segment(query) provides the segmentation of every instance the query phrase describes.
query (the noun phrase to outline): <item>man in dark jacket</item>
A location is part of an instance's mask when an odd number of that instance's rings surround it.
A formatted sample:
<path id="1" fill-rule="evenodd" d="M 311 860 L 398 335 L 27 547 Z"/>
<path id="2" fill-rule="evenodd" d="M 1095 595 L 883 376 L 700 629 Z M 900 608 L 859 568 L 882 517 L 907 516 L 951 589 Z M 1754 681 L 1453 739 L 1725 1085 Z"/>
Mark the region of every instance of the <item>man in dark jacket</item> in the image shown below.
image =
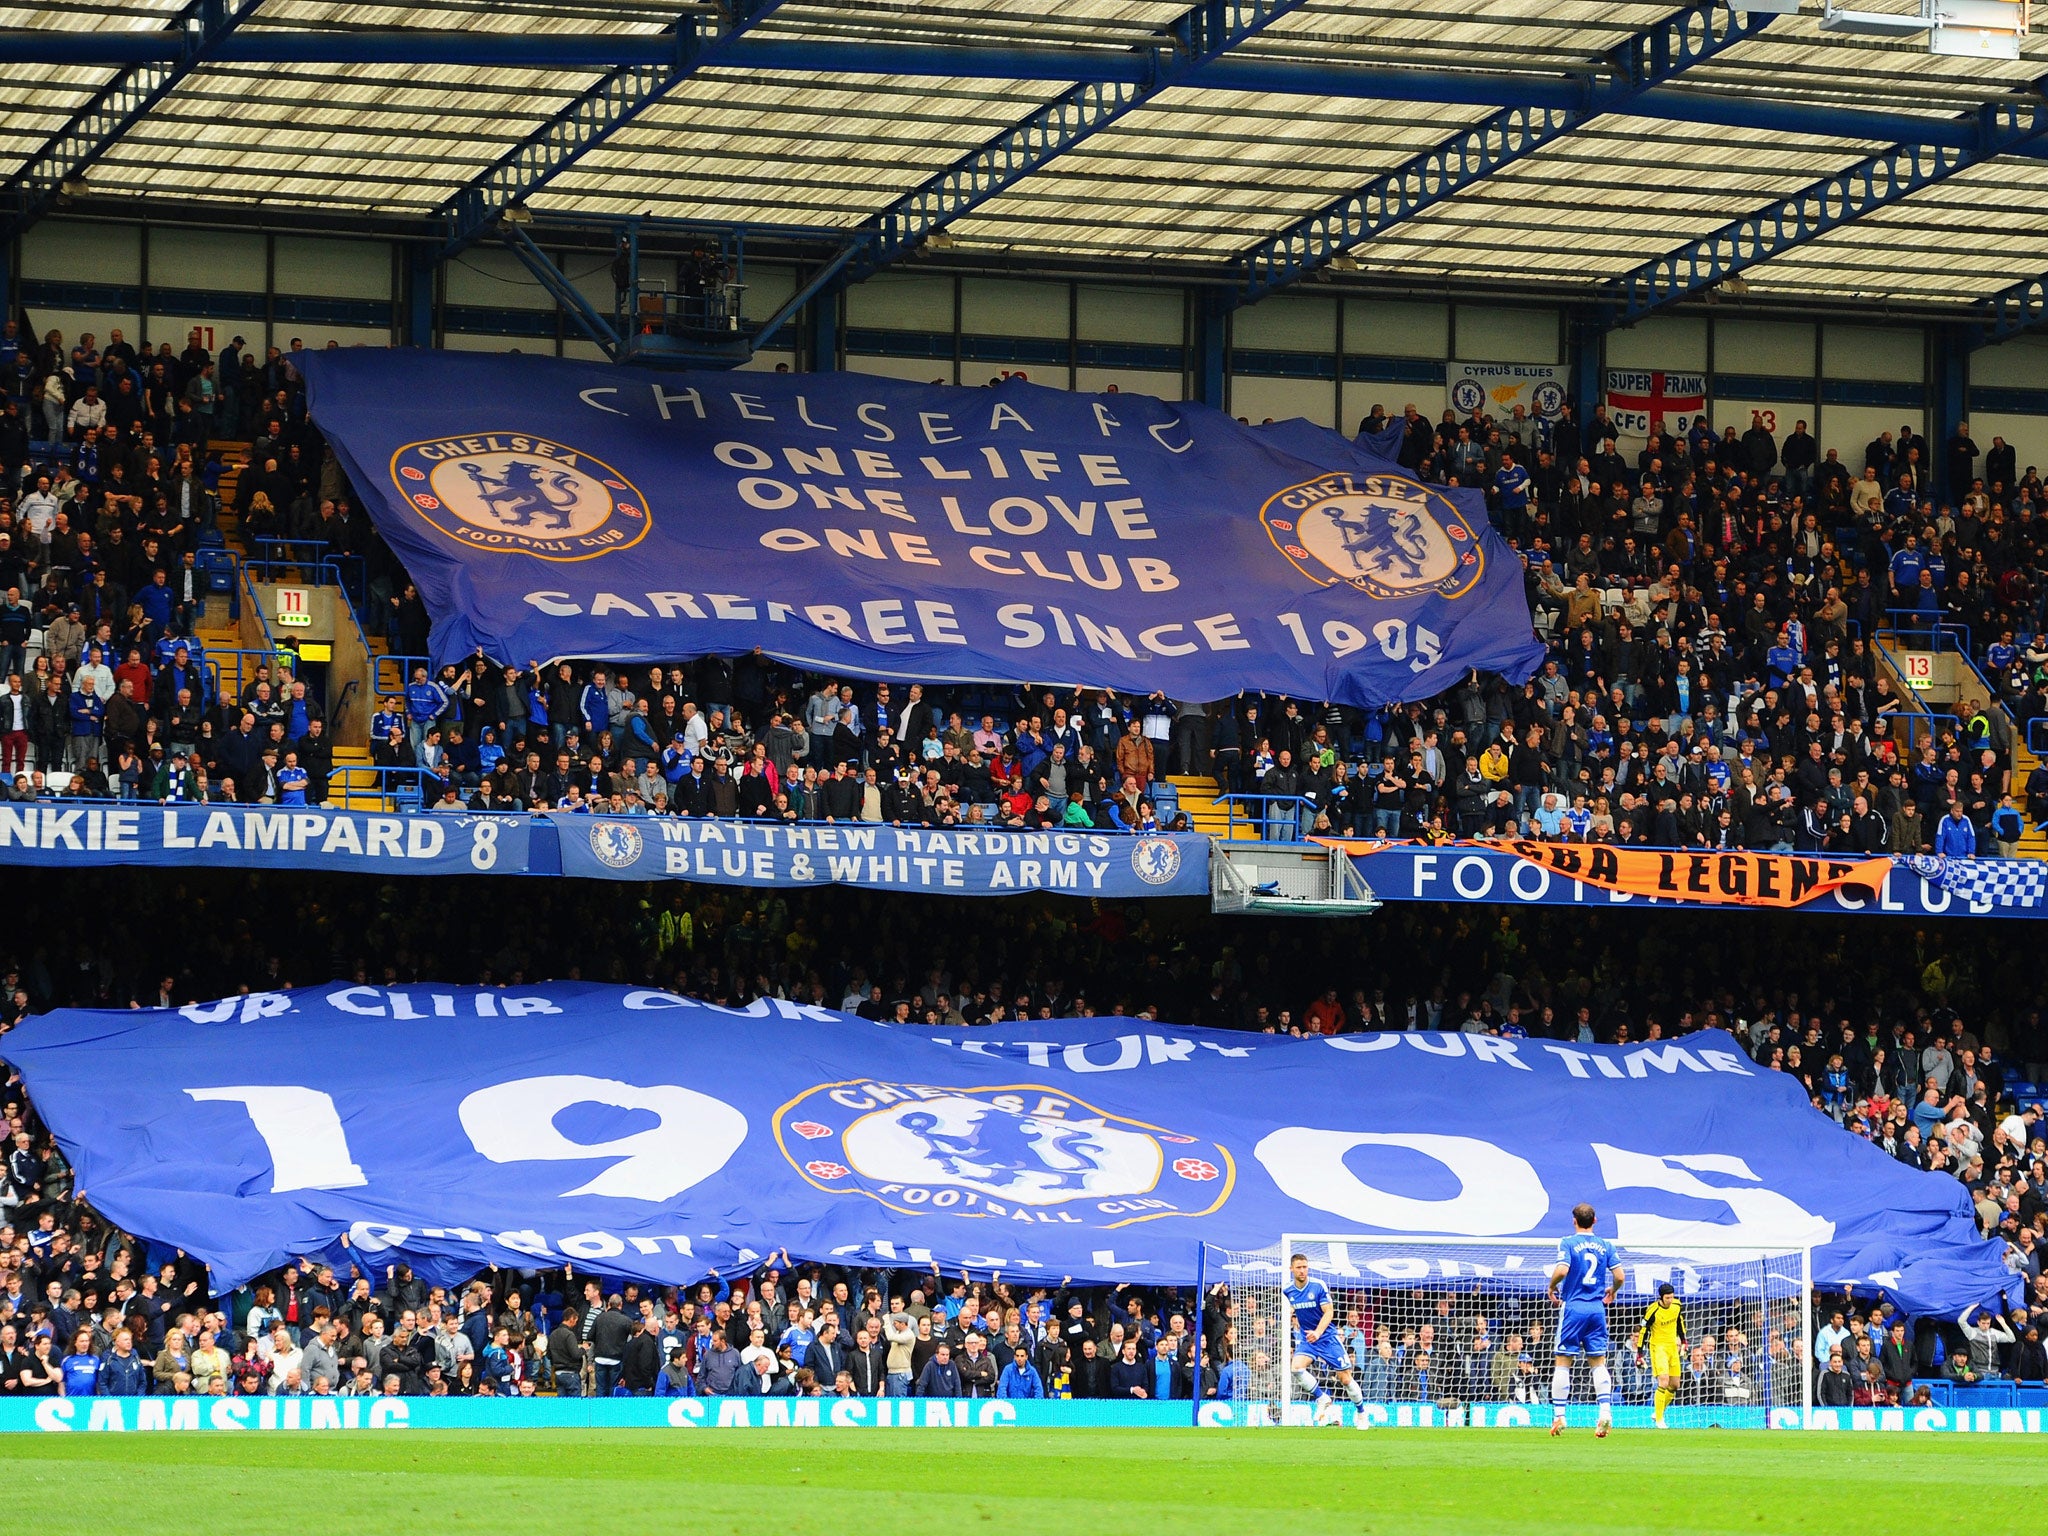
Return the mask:
<path id="1" fill-rule="evenodd" d="M 1902 1402 L 1909 1396 L 1914 1373 L 1914 1351 L 1907 1341 L 1905 1319 L 1895 1319 L 1879 1352 L 1879 1363 L 1885 1379 L 1897 1399 Z"/>
<path id="2" fill-rule="evenodd" d="M 635 1316 L 630 1323 L 630 1335 L 624 1345 L 621 1358 L 620 1381 L 633 1396 L 653 1395 L 656 1377 L 661 1367 L 660 1347 L 657 1340 L 647 1329 L 644 1318 Z"/>
<path id="3" fill-rule="evenodd" d="M 939 1343 L 918 1378 L 915 1389 L 916 1396 L 924 1398 L 958 1398 L 964 1395 L 960 1370 L 953 1361 L 949 1344 Z"/>
<path id="4" fill-rule="evenodd" d="M 1078 1354 L 1073 1355 L 1069 1364 L 1071 1396 L 1075 1399 L 1100 1399 L 1110 1396 L 1109 1362 L 1101 1358 L 1093 1336 L 1084 1336 Z"/>
<path id="5" fill-rule="evenodd" d="M 578 1327 L 580 1315 L 574 1306 L 565 1309 L 560 1320 L 549 1336 L 546 1355 L 548 1369 L 559 1396 L 572 1397 L 581 1395 L 582 1344 Z"/>
<path id="6" fill-rule="evenodd" d="M 607 1298 L 604 1309 L 593 1322 L 589 1331 L 589 1341 L 594 1371 L 596 1397 L 608 1397 L 620 1378 L 626 1345 L 632 1334 L 632 1326 L 623 1310 L 620 1296 L 615 1294 Z M 648 1385 L 652 1385 L 650 1370 Z"/>
<path id="7" fill-rule="evenodd" d="M 976 1331 L 967 1334 L 963 1352 L 957 1363 L 962 1395 L 971 1398 L 991 1398 L 995 1396 L 999 1378 L 999 1371 L 994 1357 L 987 1349 L 982 1335 Z"/>
<path id="8" fill-rule="evenodd" d="M 862 1325 L 855 1333 L 852 1345 L 846 1351 L 843 1367 L 851 1376 L 856 1395 L 867 1397 L 884 1396 L 887 1388 L 886 1347 L 877 1341 L 866 1325 Z"/>
<path id="9" fill-rule="evenodd" d="M 840 1338 L 837 1320 L 829 1311 L 818 1323 L 816 1336 L 799 1365 L 811 1368 L 818 1382 L 828 1384 L 835 1380 L 839 1371 L 847 1367 L 848 1350 Z"/>

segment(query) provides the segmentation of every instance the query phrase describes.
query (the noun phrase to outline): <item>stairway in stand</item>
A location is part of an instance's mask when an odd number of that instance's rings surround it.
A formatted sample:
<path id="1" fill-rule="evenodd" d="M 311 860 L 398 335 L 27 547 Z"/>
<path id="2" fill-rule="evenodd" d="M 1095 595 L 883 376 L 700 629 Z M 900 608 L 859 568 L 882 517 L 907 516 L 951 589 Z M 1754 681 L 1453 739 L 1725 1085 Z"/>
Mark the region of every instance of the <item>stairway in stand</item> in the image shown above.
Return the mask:
<path id="1" fill-rule="evenodd" d="M 221 507 L 216 525 L 228 550 L 246 561 L 251 552 L 234 505 L 239 479 L 248 462 L 252 444 L 225 440 L 209 445 L 222 453 L 223 472 L 217 486 Z M 216 597 L 210 602 L 204 619 L 196 631 L 202 645 L 208 652 L 229 652 L 243 648 L 239 630 L 227 620 L 227 600 Z M 328 805 L 341 809 L 382 812 L 392 809 L 385 795 L 360 787 L 345 789 L 337 787 L 332 793 Z M 333 754 L 335 769 L 372 767 L 371 752 L 365 747 L 336 747 Z M 387 648 L 381 637 L 368 641 L 372 655 L 383 655 Z M 373 698 L 356 706 L 374 712 Z"/>
<path id="2" fill-rule="evenodd" d="M 2041 758 L 2027 746 L 2023 738 L 2014 742 L 2014 761 L 2012 783 L 2014 802 L 2025 812 L 2025 785 Z M 2018 857 L 2039 859 L 2048 858 L 2048 833 L 2029 821 L 2017 848 Z"/>
<path id="3" fill-rule="evenodd" d="M 1229 826 L 1228 808 L 1217 803 L 1216 782 L 1212 777 L 1202 776 L 1172 775 L 1167 778 L 1177 792 L 1179 809 L 1186 814 L 1192 831 L 1216 838 L 1232 837 L 1236 840 L 1257 841 L 1257 835 L 1253 827 L 1241 823 L 1233 832 Z"/>
<path id="4" fill-rule="evenodd" d="M 348 788 L 338 785 L 331 790 L 328 804 L 331 808 L 362 811 L 384 812 L 391 809 L 390 803 L 382 793 L 360 787 Z M 367 748 L 353 747 L 336 747 L 332 753 L 336 771 L 350 767 L 368 768 L 372 766 L 371 754 Z"/>

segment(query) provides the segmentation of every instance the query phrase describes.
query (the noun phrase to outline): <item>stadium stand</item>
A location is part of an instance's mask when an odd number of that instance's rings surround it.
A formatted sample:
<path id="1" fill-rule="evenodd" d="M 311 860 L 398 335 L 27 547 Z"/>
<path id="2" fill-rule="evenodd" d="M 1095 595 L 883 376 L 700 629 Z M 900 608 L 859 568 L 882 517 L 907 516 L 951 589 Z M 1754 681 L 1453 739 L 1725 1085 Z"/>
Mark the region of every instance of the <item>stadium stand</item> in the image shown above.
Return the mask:
<path id="1" fill-rule="evenodd" d="M 1496 525 L 1523 551 L 1529 599 L 1550 659 L 1522 688 L 1477 674 L 1435 701 L 1370 711 L 1270 696 L 1203 703 L 1034 689 L 929 688 L 803 676 L 764 657 L 685 657 L 654 669 L 565 664 L 546 673 L 488 658 L 426 676 L 427 611 L 328 455 L 287 352 L 162 344 L 148 360 L 115 338 L 24 344 L 9 325 L 0 367 L 17 392 L 1 416 L 1 629 L 23 696 L 1 738 L 13 793 L 734 816 L 1020 826 L 1177 827 L 1232 837 L 1505 835 L 1671 847 L 1962 855 L 2048 852 L 2048 774 L 2027 741 L 2048 710 L 2040 475 L 1997 442 L 1955 505 L 1932 494 L 1927 443 L 1909 430 L 1879 435 L 1856 466 L 1817 457 L 1805 432 L 1656 435 L 1627 463 L 1605 418 L 1542 417 L 1390 418 L 1377 405 L 1360 430 L 1399 428 L 1399 460 L 1424 480 L 1485 486 Z M 241 599 L 252 569 L 348 589 L 375 666 L 376 698 L 329 701 L 305 685 L 259 615 L 264 645 L 250 650 Z M 1904 657 L 1928 650 L 1956 664 L 1943 709 L 1906 684 Z M 1975 464 L 1966 431 L 1947 451 Z M 358 717 L 337 733 L 330 707 Z"/>
<path id="2" fill-rule="evenodd" d="M 637 888 L 554 881 L 522 888 L 512 908 L 480 899 L 490 886 L 388 888 L 340 877 L 190 873 L 174 890 L 106 869 L 67 875 L 34 928 L 11 935 L 0 1025 L 53 1006 L 151 1006 L 334 975 L 385 986 L 448 971 L 451 956 L 478 955 L 485 986 L 550 974 L 640 980 L 737 1006 L 764 995 L 839 1006 L 875 1020 L 944 1025 L 1114 1013 L 1284 1034 L 1420 1029 L 1604 1043 L 1656 1041 L 1715 1026 L 1733 1029 L 1760 1065 L 1796 1077 L 1818 1109 L 1903 1162 L 1963 1181 L 1985 1232 L 2002 1237 L 2026 1298 L 2003 1319 L 1897 1318 L 1872 1296 L 1819 1298 L 1811 1358 L 1824 1366 L 1839 1346 L 1848 1404 L 2041 1405 L 2048 1304 L 2048 1133 L 2041 1128 L 2048 1035 L 2040 1013 L 2008 1002 L 2029 995 L 2030 961 L 1969 926 L 1867 951 L 1811 996 L 1787 986 L 1826 958 L 1808 918 L 1750 913 L 1698 914 L 1681 935 L 1655 913 L 1610 914 L 1590 938 L 1580 914 L 1532 912 L 1494 926 L 1448 910 L 1404 909 L 1376 919 L 1365 942 L 1350 925 L 1264 923 L 1160 912 L 1147 904 L 867 902 L 857 893 L 681 889 L 657 902 Z M 198 1393 L 385 1392 L 568 1392 L 829 1391 L 847 1367 L 855 1390 L 933 1393 L 1101 1395 L 1109 1389 L 1079 1340 L 1106 1362 L 1135 1334 L 1147 1395 L 1187 1397 L 1194 1388 L 1191 1294 L 1038 1289 L 992 1279 L 780 1265 L 717 1282 L 708 1308 L 697 1290 L 618 1286 L 616 1303 L 579 1274 L 493 1271 L 448 1294 L 394 1266 L 355 1276 L 293 1266 L 217 1298 L 190 1261 L 105 1228 L 13 1078 L 2 1096 L 12 1138 L 0 1201 L 0 1392 L 48 1390 L 40 1333 L 69 1390 Z M 940 1342 L 982 1330 L 1006 1368 L 1015 1324 L 1039 1380 L 968 1369 L 926 1371 Z M 1680 1401 L 1713 1405 L 1743 1371 L 1698 1340 Z M 1226 1316 L 1213 1306 L 1203 1394 L 1229 1396 Z M 89 944 L 93 921 L 114 910 L 129 918 L 124 944 Z M 1628 1358 L 1618 1378 L 1624 1401 L 1647 1402 L 1650 1379 Z M 1397 1391 L 1422 1391 L 1407 1341 L 1395 1338 Z M 1483 1332 L 1492 1341 L 1535 1336 L 1502 1314 Z M 843 1357 L 865 1326 L 869 1364 Z M 1788 1317 L 1772 1333 L 1793 1349 L 1801 1331 Z M 868 1316 L 902 1301 L 908 1325 Z M 1711 976 L 1693 969 L 1702 954 L 1728 957 Z"/>

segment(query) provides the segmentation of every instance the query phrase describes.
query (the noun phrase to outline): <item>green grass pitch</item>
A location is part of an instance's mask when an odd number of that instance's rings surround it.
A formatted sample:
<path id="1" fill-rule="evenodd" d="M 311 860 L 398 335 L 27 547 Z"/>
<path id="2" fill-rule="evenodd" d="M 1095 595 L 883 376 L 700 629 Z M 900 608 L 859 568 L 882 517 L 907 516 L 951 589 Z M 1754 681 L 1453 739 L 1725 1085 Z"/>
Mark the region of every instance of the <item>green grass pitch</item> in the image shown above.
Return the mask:
<path id="1" fill-rule="evenodd" d="M 1017 1430 L 937 1434 L 893 1430 L 392 1432 L 379 1434 L 19 1435 L 0 1444 L 0 1482 L 40 1536 L 127 1531 L 269 1536 L 309 1521 L 353 1530 L 643 1536 L 650 1531 L 838 1536 L 1003 1531 L 1060 1536 L 1139 1533 L 1498 1533 L 1557 1536 L 1685 1532 L 1865 1536 L 1905 1518 L 1916 1532 L 2024 1520 L 2048 1489 L 2048 1455 L 2035 1437 L 1682 1431 L 1618 1433 L 1603 1442 L 1580 1430 L 1554 1442 L 1542 1431 Z"/>

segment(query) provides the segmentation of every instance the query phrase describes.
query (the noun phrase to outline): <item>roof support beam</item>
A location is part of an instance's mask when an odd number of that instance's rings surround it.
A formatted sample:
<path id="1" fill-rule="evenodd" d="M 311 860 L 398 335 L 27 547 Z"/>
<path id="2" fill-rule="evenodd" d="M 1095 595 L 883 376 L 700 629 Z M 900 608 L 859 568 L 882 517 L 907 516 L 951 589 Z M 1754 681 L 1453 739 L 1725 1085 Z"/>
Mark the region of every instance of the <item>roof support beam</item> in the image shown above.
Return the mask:
<path id="1" fill-rule="evenodd" d="M 898 259 L 934 232 L 995 197 L 1163 91 L 1190 81 L 1197 71 L 1300 6 L 1306 0 L 1202 0 L 1174 23 L 1161 44 L 1133 56 L 1143 69 L 1136 79 L 1110 81 L 1088 79 L 970 152 L 865 222 L 874 239 L 840 282 L 855 280 Z"/>
<path id="2" fill-rule="evenodd" d="M 14 175 L 6 189 L 15 201 L 5 238 L 11 239 L 35 223 L 56 202 L 66 183 L 80 176 L 217 48 L 258 6 L 262 0 L 191 0 L 168 27 L 159 32 L 141 34 L 162 52 L 157 57 L 128 64 Z"/>
<path id="3" fill-rule="evenodd" d="M 547 254 L 537 245 L 520 225 L 505 222 L 498 230 L 505 246 L 534 276 L 544 290 L 555 300 L 571 323 L 610 357 L 617 359 L 622 349 L 622 341 L 616 328 L 574 285 Z"/>
<path id="4" fill-rule="evenodd" d="M 1974 350 L 2048 325 L 2048 272 L 2018 281 L 1981 301 L 1975 306 L 1974 323 L 1966 333 L 1969 350 Z"/>
<path id="5" fill-rule="evenodd" d="M 727 45 L 777 8 L 782 0 L 722 0 L 723 22 L 709 25 L 698 14 L 685 15 L 665 38 L 670 54 L 664 63 L 626 65 L 613 70 L 449 199 L 440 211 L 449 222 L 449 237 L 442 257 L 452 256 L 480 237 L 506 208 L 518 205 L 646 110 L 693 73 L 716 60 Z"/>
<path id="6" fill-rule="evenodd" d="M 1614 324 L 1628 324 L 1874 212 L 1998 156 L 2031 145 L 2038 147 L 2048 132 L 2048 101 L 2035 97 L 1988 105 L 1971 118 L 1973 143 L 1963 147 L 1906 142 L 1894 146 L 1607 282 L 1599 296 Z"/>
<path id="7" fill-rule="evenodd" d="M 269 27 L 228 35 L 208 48 L 209 61 L 221 64 L 432 65 L 558 71 L 673 66 L 677 52 L 676 34 L 497 34 L 442 31 L 310 31 Z M 1083 48 L 991 48 L 808 40 L 743 36 L 720 43 L 718 67 L 762 74 L 849 74 L 912 78 L 1143 83 L 1152 61 L 1142 53 Z M 1207 89 L 1375 101 L 1569 109 L 1583 101 L 1583 81 L 1567 73 L 1459 70 L 1225 57 L 1204 65 L 1185 83 Z M 1612 113 L 1670 121 L 1881 144 L 1911 142 L 1964 144 L 1971 137 L 1970 119 L 1810 103 L 1756 94 L 1659 87 L 1607 108 Z M 171 32 L 101 33 L 0 30 L 0 64 L 117 65 L 176 60 L 183 42 Z"/>
<path id="8" fill-rule="evenodd" d="M 1772 20 L 1771 14 L 1739 12 L 1726 0 L 1698 0 L 1612 49 L 1600 62 L 1600 79 L 1584 81 L 1577 101 L 1561 106 L 1512 106 L 1453 136 L 1255 246 L 1245 255 L 1246 276 L 1232 302 L 1248 304 L 1333 262 L 1337 257 L 1450 198 L 1472 185 L 1700 63 L 1760 34 Z"/>

